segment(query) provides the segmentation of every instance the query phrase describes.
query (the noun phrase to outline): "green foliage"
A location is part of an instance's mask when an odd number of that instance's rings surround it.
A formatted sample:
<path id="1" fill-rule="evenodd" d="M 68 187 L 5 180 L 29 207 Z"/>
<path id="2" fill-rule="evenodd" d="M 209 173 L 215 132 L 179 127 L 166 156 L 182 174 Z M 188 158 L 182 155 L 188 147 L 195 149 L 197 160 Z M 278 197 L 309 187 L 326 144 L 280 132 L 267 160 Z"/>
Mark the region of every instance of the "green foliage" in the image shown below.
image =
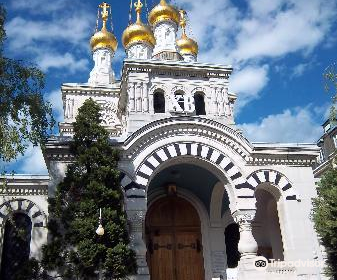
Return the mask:
<path id="1" fill-rule="evenodd" d="M 50 279 L 47 273 L 43 271 L 41 265 L 36 259 L 32 258 L 22 266 L 20 270 L 17 271 L 13 277 L 14 280 L 33 280 L 31 279 L 38 280 L 46 280 Z"/>
<path id="2" fill-rule="evenodd" d="M 90 279 L 90 277 L 97 277 L 98 270 L 101 262 L 104 275 L 107 279 L 125 278 L 128 274 L 135 273 L 135 260 L 134 253 L 128 246 L 128 234 L 126 229 L 127 223 L 125 212 L 123 208 L 123 196 L 120 186 L 119 173 L 117 169 L 118 159 L 118 152 L 110 146 L 108 133 L 100 124 L 100 106 L 89 98 L 79 110 L 74 127 L 75 134 L 71 146 L 71 150 L 74 157 L 74 162 L 68 166 L 66 176 L 58 186 L 54 199 L 50 199 L 49 209 L 50 217 L 48 227 L 51 238 L 49 243 L 43 249 L 43 256 L 42 265 L 48 272 L 55 271 L 65 279 Z M 95 233 L 98 224 L 99 208 L 102 208 L 102 223 L 106 233 L 100 237 Z"/>
<path id="3" fill-rule="evenodd" d="M 337 112 L 336 108 L 337 98 L 337 78 L 336 63 L 332 63 L 332 64 L 328 66 L 325 70 L 323 75 L 324 79 L 324 85 L 326 92 L 328 92 L 332 97 L 332 105 L 330 109 L 330 119 L 335 121 Z"/>
<path id="4" fill-rule="evenodd" d="M 44 87 L 44 74 L 36 67 L 17 60 L 4 57 L 3 50 L 3 46 L 6 35 L 4 27 L 6 16 L 6 11 L 0 3 L 0 161 L 9 161 L 16 158 L 19 154 L 23 154 L 30 142 L 34 145 L 43 144 L 47 138 L 47 131 L 52 128 L 54 124 L 51 107 L 49 103 L 44 102 L 42 93 L 41 92 Z"/>
<path id="5" fill-rule="evenodd" d="M 318 197 L 314 199 L 313 218 L 315 225 L 315 227 L 321 239 L 322 244 L 325 246 L 327 254 L 327 260 L 329 267 L 327 272 L 333 279 L 337 280 L 337 169 L 335 168 L 327 171 L 323 176 L 317 187 Z"/>

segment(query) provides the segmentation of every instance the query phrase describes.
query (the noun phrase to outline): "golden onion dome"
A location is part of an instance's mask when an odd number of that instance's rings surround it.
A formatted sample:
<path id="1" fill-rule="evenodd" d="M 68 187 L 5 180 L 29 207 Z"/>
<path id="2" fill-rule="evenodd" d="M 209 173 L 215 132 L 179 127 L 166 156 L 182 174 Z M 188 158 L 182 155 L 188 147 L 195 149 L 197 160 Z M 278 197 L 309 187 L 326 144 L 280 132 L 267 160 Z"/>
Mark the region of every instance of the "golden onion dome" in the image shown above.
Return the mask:
<path id="1" fill-rule="evenodd" d="M 133 43 L 144 42 L 145 42 L 149 44 L 153 47 L 154 46 L 156 42 L 152 31 L 149 27 L 142 23 L 139 23 L 135 22 L 137 23 L 131 25 L 127 27 L 123 33 L 122 40 L 124 48 L 128 48 L 129 45 Z"/>
<path id="2" fill-rule="evenodd" d="M 108 18 L 109 15 L 108 8 L 110 8 L 110 5 L 104 2 L 98 6 L 102 9 L 101 15 L 103 24 L 102 23 L 102 27 L 101 31 L 97 31 L 97 24 L 96 26 L 96 30 L 95 34 L 91 37 L 90 41 L 90 45 L 93 52 L 94 50 L 101 48 L 108 48 L 112 50 L 114 53 L 117 49 L 118 43 L 116 37 L 112 33 L 107 30 L 106 25 Z M 111 8 L 110 10 L 110 15 L 111 13 Z M 98 23 L 98 18 L 97 21 Z"/>
<path id="3" fill-rule="evenodd" d="M 181 38 L 176 41 L 177 46 L 179 47 L 180 53 L 182 55 L 193 54 L 191 55 L 197 56 L 198 52 L 198 46 L 197 42 L 190 38 L 186 35 L 186 29 L 185 31 L 186 25 L 186 16 L 185 18 L 186 13 L 183 9 L 179 11 L 180 15 L 180 21 L 179 23 L 182 29 L 182 34 Z"/>
<path id="4" fill-rule="evenodd" d="M 108 48 L 112 50 L 114 53 L 117 49 L 118 43 L 116 37 L 110 32 L 105 28 L 102 28 L 102 30 L 98 32 L 97 32 L 92 36 L 90 40 L 90 44 L 92 51 L 95 51 L 96 49 L 103 48 Z"/>
<path id="5" fill-rule="evenodd" d="M 140 17 L 141 9 L 143 5 L 139 0 L 138 3 L 135 3 L 135 6 L 137 14 L 137 19 L 135 23 L 128 26 L 123 33 L 122 38 L 122 40 L 124 48 L 128 48 L 131 44 L 136 43 L 144 42 L 154 47 L 155 43 L 156 43 L 154 35 L 150 27 L 149 26 L 142 23 Z"/>
<path id="6" fill-rule="evenodd" d="M 148 18 L 149 22 L 152 26 L 158 23 L 163 21 L 170 20 L 176 23 L 177 25 L 179 22 L 179 12 L 174 6 L 167 4 L 165 0 L 160 0 L 160 3 L 151 10 Z"/>
<path id="7" fill-rule="evenodd" d="M 178 48 L 179 46 L 180 54 L 182 55 L 191 54 L 195 56 L 198 54 L 198 44 L 192 39 L 188 37 L 187 37 L 185 33 L 183 33 L 181 38 L 176 41 Z"/>

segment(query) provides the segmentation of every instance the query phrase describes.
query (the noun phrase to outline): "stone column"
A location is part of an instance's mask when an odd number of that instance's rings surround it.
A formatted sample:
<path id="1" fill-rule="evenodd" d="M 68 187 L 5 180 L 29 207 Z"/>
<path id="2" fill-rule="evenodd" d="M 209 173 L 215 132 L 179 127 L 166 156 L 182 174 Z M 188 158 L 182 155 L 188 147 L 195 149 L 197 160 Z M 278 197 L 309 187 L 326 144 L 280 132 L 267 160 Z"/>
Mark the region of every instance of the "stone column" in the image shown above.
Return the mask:
<path id="1" fill-rule="evenodd" d="M 136 110 L 134 111 L 138 112 L 142 112 L 142 97 L 141 93 L 142 91 L 142 87 L 141 83 L 136 83 L 135 90 L 135 96 L 136 106 Z"/>
<path id="2" fill-rule="evenodd" d="M 147 267 L 146 256 L 147 249 L 143 237 L 144 231 L 145 219 L 147 207 L 146 198 L 126 198 L 126 209 L 127 217 L 129 225 L 130 245 L 131 249 L 135 250 L 137 265 L 137 275 L 132 276 L 131 279 L 142 280 L 150 280 L 148 265 Z"/>
<path id="3" fill-rule="evenodd" d="M 214 117 L 215 116 L 218 114 L 217 101 L 217 89 L 216 87 L 212 89 L 211 100 L 211 113 Z"/>
<path id="4" fill-rule="evenodd" d="M 142 90 L 142 96 L 143 108 L 143 112 L 148 112 L 149 110 L 149 103 L 148 92 L 148 88 L 147 83 L 144 82 L 142 85 L 143 85 Z"/>
<path id="5" fill-rule="evenodd" d="M 238 249 L 241 255 L 241 259 L 243 259 L 252 258 L 256 256 L 257 248 L 257 243 L 254 238 L 252 232 L 252 222 L 255 216 L 255 211 L 253 212 L 254 211 L 250 212 L 239 213 L 234 217 L 236 222 L 239 226 L 240 230 L 240 240 L 238 245 Z"/>
<path id="6" fill-rule="evenodd" d="M 135 87 L 134 83 L 129 83 L 128 87 L 129 103 L 129 110 L 130 112 L 134 112 L 135 110 Z"/>
<path id="7" fill-rule="evenodd" d="M 252 233 L 252 223 L 255 216 L 256 210 L 249 210 L 245 211 L 239 211 L 233 215 L 236 222 L 239 226 L 240 232 L 240 240 L 238 244 L 238 249 L 241 255 L 238 267 L 238 280 L 250 280 L 255 279 L 264 280 L 266 275 L 265 276 L 265 271 L 260 271 L 256 270 L 254 261 L 258 247 L 257 243 Z"/>
<path id="8" fill-rule="evenodd" d="M 217 100 L 218 110 L 218 114 L 219 116 L 223 116 L 224 114 L 224 102 L 223 89 L 221 88 L 219 88 L 217 92 Z"/>

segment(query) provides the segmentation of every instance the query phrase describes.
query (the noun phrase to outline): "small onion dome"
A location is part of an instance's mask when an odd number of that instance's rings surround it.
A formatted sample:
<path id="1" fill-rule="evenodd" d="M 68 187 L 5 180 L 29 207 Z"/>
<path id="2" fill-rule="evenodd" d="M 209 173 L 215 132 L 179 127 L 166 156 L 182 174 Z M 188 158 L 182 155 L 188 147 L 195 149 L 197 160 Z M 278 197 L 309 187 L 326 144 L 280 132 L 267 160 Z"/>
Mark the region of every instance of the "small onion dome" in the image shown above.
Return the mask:
<path id="1" fill-rule="evenodd" d="M 158 23 L 166 20 L 170 20 L 176 23 L 177 25 L 179 22 L 179 12 L 174 6 L 167 4 L 165 0 L 160 0 L 160 3 L 153 8 L 149 14 L 148 18 L 149 22 L 152 26 Z"/>
<path id="2" fill-rule="evenodd" d="M 124 48 L 128 48 L 131 44 L 136 43 L 143 42 L 147 43 L 153 47 L 154 47 L 155 43 L 156 43 L 155 38 L 152 31 L 150 27 L 144 24 L 139 20 L 137 20 L 136 23 L 132 24 L 127 27 L 123 33 L 122 38 L 122 40 Z"/>
<path id="3" fill-rule="evenodd" d="M 176 41 L 178 47 L 179 47 L 181 56 L 182 55 L 191 54 L 195 56 L 198 54 L 198 46 L 197 42 L 192 39 L 188 37 L 187 37 L 185 33 L 183 33 L 181 37 L 181 38 Z"/>
<path id="4" fill-rule="evenodd" d="M 114 52 L 116 51 L 118 44 L 116 37 L 110 32 L 107 30 L 105 26 L 100 30 L 102 31 L 97 32 L 92 36 L 90 40 L 90 44 L 92 51 L 95 51 L 96 49 L 103 48 L 108 48 L 112 50 Z"/>

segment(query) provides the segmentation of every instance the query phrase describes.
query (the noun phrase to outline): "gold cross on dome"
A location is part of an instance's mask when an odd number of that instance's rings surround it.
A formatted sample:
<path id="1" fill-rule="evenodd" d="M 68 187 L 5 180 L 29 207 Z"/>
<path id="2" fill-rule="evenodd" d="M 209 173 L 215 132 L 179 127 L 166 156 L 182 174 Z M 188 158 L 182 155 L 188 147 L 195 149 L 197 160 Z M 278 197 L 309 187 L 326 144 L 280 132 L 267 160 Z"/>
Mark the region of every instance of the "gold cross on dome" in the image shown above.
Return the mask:
<path id="1" fill-rule="evenodd" d="M 134 3 L 135 8 L 137 16 L 137 23 L 140 23 L 140 16 L 141 10 L 143 6 L 143 5 L 140 0 L 138 0 L 138 1 Z"/>
<path id="2" fill-rule="evenodd" d="M 108 8 L 110 8 L 110 5 L 108 3 L 104 2 L 103 3 L 99 5 L 99 8 L 103 9 L 102 10 L 101 14 L 102 16 L 102 20 L 105 21 L 107 20 L 109 14 L 108 13 Z"/>

